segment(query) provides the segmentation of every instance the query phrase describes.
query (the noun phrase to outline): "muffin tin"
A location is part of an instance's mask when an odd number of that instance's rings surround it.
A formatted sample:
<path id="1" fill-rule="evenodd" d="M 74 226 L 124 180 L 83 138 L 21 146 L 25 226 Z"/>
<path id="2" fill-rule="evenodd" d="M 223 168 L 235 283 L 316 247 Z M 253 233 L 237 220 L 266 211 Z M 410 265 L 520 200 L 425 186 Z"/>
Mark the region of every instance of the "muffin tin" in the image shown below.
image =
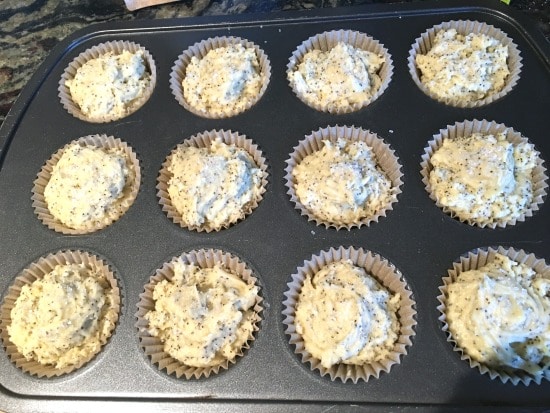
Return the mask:
<path id="1" fill-rule="evenodd" d="M 548 166 L 550 155 L 547 109 L 550 105 L 550 47 L 532 23 L 494 0 L 481 0 L 474 4 L 463 1 L 429 2 L 239 16 L 108 23 L 81 30 L 59 44 L 24 89 L 0 131 L 0 261 L 2 265 L 0 293 L 3 300 L 16 276 L 39 257 L 62 250 L 84 250 L 106 259 L 120 281 L 122 299 L 119 323 L 108 343 L 93 361 L 71 374 L 49 379 L 32 377 L 11 363 L 4 348 L 0 348 L 0 409 L 9 412 L 143 408 L 150 411 L 222 409 L 232 411 L 316 411 L 330 407 L 340 409 L 364 406 L 375 411 L 421 409 L 437 411 L 459 407 L 488 407 L 496 411 L 524 409 L 541 410 L 550 405 L 550 382 L 518 386 L 494 380 L 472 368 L 453 350 L 438 318 L 438 288 L 455 260 L 477 247 L 497 246 L 514 247 L 550 261 L 550 208 L 547 198 L 533 216 L 506 228 L 489 229 L 469 226 L 443 213 L 427 195 L 420 172 L 421 157 L 428 142 L 447 125 L 474 119 L 494 121 L 513 128 L 533 142 Z M 416 303 L 416 332 L 407 353 L 390 372 L 357 384 L 332 381 L 309 368 L 295 353 L 283 326 L 283 302 L 292 274 L 316 253 L 340 246 L 362 248 L 384 257 L 402 273 Z M 163 263 L 184 252 L 203 248 L 219 249 L 239 257 L 251 268 L 260 285 L 263 302 L 262 319 L 250 348 L 233 366 L 207 378 L 179 380 L 154 366 L 140 347 L 136 325 L 137 303 L 147 281 Z M 389 144 L 399 158 L 403 173 L 401 191 L 392 209 L 377 222 L 347 231 L 315 225 L 295 209 L 285 186 L 285 163 L 300 140 L 317 129 L 336 125 L 356 126 L 372 131 Z M 173 223 L 162 210 L 157 195 L 157 176 L 167 155 L 177 145 L 194 134 L 215 129 L 233 130 L 254 141 L 265 156 L 269 175 L 266 191 L 257 208 L 244 220 L 218 232 L 206 233 L 186 230 Z M 119 220 L 101 231 L 80 236 L 64 235 L 47 228 L 34 214 L 31 197 L 32 184 L 43 164 L 60 148 L 76 138 L 101 133 L 126 141 L 136 151 L 142 170 L 141 186 L 135 202 Z M 406 63 L 414 40 L 431 26 L 450 20 L 479 20 L 500 28 L 518 45 L 524 62 L 518 84 L 503 98 L 480 108 L 465 109 L 446 106 L 426 96 L 413 82 Z M 392 56 L 394 71 L 390 85 L 376 101 L 355 113 L 336 115 L 316 111 L 299 100 L 293 93 L 286 78 L 287 65 L 294 50 L 307 38 L 327 30 L 356 30 L 368 34 L 384 45 Z M 195 43 L 211 37 L 228 35 L 249 39 L 265 51 L 271 62 L 271 81 L 262 99 L 245 113 L 226 119 L 205 119 L 186 111 L 170 92 L 171 67 L 182 52 Z M 89 123 L 71 116 L 61 105 L 56 88 L 67 65 L 84 50 L 111 39 L 134 41 L 149 50 L 157 65 L 157 84 L 150 99 L 139 110 L 124 119 L 102 124 Z"/>

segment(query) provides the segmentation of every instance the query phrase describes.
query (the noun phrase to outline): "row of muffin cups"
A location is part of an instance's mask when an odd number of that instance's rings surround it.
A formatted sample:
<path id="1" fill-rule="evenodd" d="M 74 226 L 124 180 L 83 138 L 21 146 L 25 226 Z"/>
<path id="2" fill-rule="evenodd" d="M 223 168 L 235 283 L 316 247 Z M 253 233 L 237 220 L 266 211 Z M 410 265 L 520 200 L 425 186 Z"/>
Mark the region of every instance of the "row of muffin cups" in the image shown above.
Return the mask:
<path id="1" fill-rule="evenodd" d="M 377 155 L 379 159 L 390 158 L 390 163 L 394 165 L 393 170 L 399 171 L 398 163 L 392 151 L 375 135 L 361 129 L 335 126 L 330 128 L 322 129 L 317 132 L 312 134 L 296 147 L 300 151 L 295 151 L 297 158 L 310 151 L 318 150 L 324 139 L 335 139 L 345 137 L 348 139 L 366 139 L 367 143 L 378 151 Z M 298 352 L 303 355 L 304 362 L 308 360 L 314 369 L 319 369 L 323 375 L 328 373 L 332 379 L 339 378 L 345 381 L 347 376 L 355 381 L 362 379 L 366 380 L 372 376 L 378 377 L 381 371 L 389 371 L 391 364 L 399 362 L 399 356 L 393 357 L 388 366 L 383 363 L 374 368 L 372 366 L 352 367 L 353 373 L 350 373 L 349 366 L 340 366 L 328 369 L 324 368 L 309 355 L 308 356 L 300 341 L 289 321 L 287 332 L 291 338 L 291 343 L 295 345 Z M 446 132 L 450 138 L 452 138 L 463 135 L 467 135 L 475 131 L 495 132 L 494 128 L 500 128 L 499 131 L 509 131 L 505 126 L 485 121 L 474 121 L 470 122 L 466 122 L 449 126 Z M 478 366 L 482 372 L 489 372 L 494 377 L 499 377 L 504 381 L 510 380 L 514 383 L 523 382 L 527 384 L 532 380 L 539 382 L 545 373 L 539 377 L 523 376 L 506 372 L 503 376 L 501 372 L 495 373 L 493 369 L 489 369 L 485 366 L 470 360 L 470 364 Z M 211 369 L 198 370 L 194 369 L 189 370 L 187 365 L 183 368 L 176 362 L 169 361 L 168 365 L 165 357 L 161 369 L 167 367 L 170 374 L 174 372 L 177 376 L 186 375 L 186 377 L 198 377 L 211 374 Z M 313 257 L 312 260 L 321 262 L 325 262 L 335 255 L 341 259 L 344 252 L 350 258 L 359 264 L 365 266 L 368 271 L 372 270 L 371 265 L 374 262 L 366 260 L 365 256 L 361 255 L 365 260 L 359 259 L 357 254 L 359 254 L 356 250 L 352 249 L 344 251 L 340 248 L 336 254 L 334 249 L 330 251 L 330 257 L 323 253 L 317 258 Z M 540 160 L 538 167 L 539 171 L 534 175 L 538 174 L 539 183 L 535 180 L 534 186 L 539 192 L 537 196 L 540 204 L 544 195 L 545 183 L 545 170 Z M 191 144 L 207 145 L 220 134 L 215 131 L 198 136 L 187 143 Z M 247 146 L 249 152 L 252 147 L 257 148 L 243 137 L 239 137 L 227 131 L 225 137 L 229 137 L 229 143 Z M 149 337 L 144 341 L 152 344 L 148 347 L 147 354 L 157 354 L 158 357 L 154 357 L 154 363 L 163 358 L 156 353 L 159 347 L 154 338 Z M 513 252 L 513 258 L 517 259 L 519 254 L 519 260 L 525 259 L 532 263 L 534 258 L 525 254 Z M 414 319 L 414 308 L 414 303 L 410 301 L 409 309 L 413 309 L 412 312 L 400 315 L 401 318 Z M 91 143 L 86 136 L 82 144 L 96 144 L 102 141 L 101 137 L 98 142 L 94 136 Z M 407 338 L 399 344 L 404 351 L 409 342 L 409 336 L 405 335 Z M 120 143 L 111 138 L 104 138 L 109 145 L 119 145 Z M 285 302 L 288 304 L 295 300 L 295 296 L 289 293 Z M 434 146 L 438 139 L 436 137 L 426 150 L 427 155 Z M 381 278 L 382 283 L 387 287 L 386 280 L 381 273 L 374 274 L 377 278 Z M 512 135 L 513 139 L 525 140 L 520 135 L 512 131 Z M 9 322 L 9 315 L 3 314 L 3 319 L 8 321 L 3 322 L 5 326 Z M 261 301 L 257 301 L 258 309 L 257 313 L 261 312 Z M 285 316 L 292 318 L 292 314 L 285 310 Z M 19 363 L 21 366 L 29 364 L 19 359 Z M 296 285 L 296 280 L 300 283 L 300 278 L 293 277 L 293 281 Z M 292 159 L 287 162 L 289 167 L 293 166 Z M 386 268 L 393 267 L 388 264 L 381 265 Z M 411 300 L 409 292 L 402 297 L 407 297 Z M 261 157 L 259 152 L 255 154 L 255 158 Z M 438 138 L 442 139 L 441 135 L 446 131 L 442 131 Z M 48 376 L 48 374 L 37 373 L 35 374 Z M 546 271 L 546 267 L 542 267 L 542 271 Z M 318 263 L 312 266 L 318 268 Z M 406 285 L 402 284 L 403 288 L 407 289 Z M 244 279 L 249 282 L 251 278 Z M 265 166 L 265 160 L 261 164 Z M 398 178 L 400 180 L 401 176 L 400 172 Z M 14 349 L 12 346 L 8 352 Z M 397 354 L 405 354 L 398 351 Z M 36 181 L 40 181 L 40 176 Z M 504 251 L 509 254 L 509 250 Z M 52 375 L 56 375 L 58 370 Z M 381 148 L 384 152 L 380 153 Z M 5 333 L 5 327 L 2 331 Z M 267 168 L 263 168 L 264 172 Z M 137 193 L 137 189 L 133 192 Z M 37 201 L 36 196 L 34 201 Z"/>
<path id="2" fill-rule="evenodd" d="M 505 96 L 513 89 L 519 80 L 522 66 L 522 59 L 516 44 L 501 30 L 485 23 L 467 20 L 456 20 L 442 23 L 432 27 L 415 40 L 410 51 L 408 59 L 408 68 L 414 82 L 424 93 L 433 99 L 450 106 L 472 108 L 486 105 Z M 248 40 L 236 37 L 214 37 L 196 43 L 183 52 L 174 63 L 170 77 L 170 86 L 172 93 L 179 104 L 192 113 L 201 117 L 217 119 L 234 116 L 249 109 L 259 101 L 265 92 L 270 81 L 271 65 L 267 56 L 261 48 Z M 508 65 L 510 73 L 502 90 L 491 94 L 480 100 L 472 101 L 439 97 L 427 88 L 421 81 L 415 60 L 417 54 L 425 54 L 431 49 L 437 31 L 455 28 L 459 34 L 466 35 L 470 33 L 487 35 L 495 38 L 509 49 Z M 253 97 L 240 109 L 226 113 L 222 111 L 210 111 L 196 108 L 185 98 L 182 83 L 186 75 L 187 67 L 194 57 L 202 60 L 211 49 L 239 44 L 255 50 L 259 63 L 262 85 L 257 95 Z M 294 72 L 307 53 L 313 50 L 330 51 L 339 41 L 359 49 L 369 51 L 383 56 L 385 61 L 378 74 L 382 81 L 377 90 L 366 100 L 343 106 L 335 104 L 323 105 L 300 92 L 291 81 L 290 86 L 297 97 L 307 105 L 317 110 L 334 114 L 350 113 L 359 110 L 379 98 L 389 85 L 393 74 L 393 64 L 391 56 L 386 48 L 375 39 L 361 32 L 350 30 L 335 30 L 314 35 L 302 43 L 293 53 L 287 66 L 287 74 Z M 61 76 L 58 87 L 59 97 L 63 107 L 72 115 L 84 121 L 101 123 L 121 119 L 119 115 L 94 118 L 87 116 L 73 99 L 66 83 L 74 78 L 79 68 L 89 61 L 109 53 L 118 54 L 125 50 L 135 53 L 142 52 L 151 78 L 149 84 L 141 95 L 129 105 L 123 117 L 132 114 L 145 104 L 153 93 L 157 78 L 156 64 L 150 52 L 140 45 L 129 41 L 111 41 L 96 45 L 84 51 L 70 63 Z"/>
<path id="3" fill-rule="evenodd" d="M 285 332 L 294 352 L 311 370 L 335 380 L 356 382 L 377 378 L 383 373 L 389 373 L 393 366 L 400 363 L 412 345 L 417 323 L 415 298 L 402 273 L 384 257 L 363 248 L 341 246 L 322 251 L 304 262 L 291 277 L 284 294 L 283 311 Z M 7 355 L 16 367 L 33 376 L 49 378 L 69 374 L 81 368 L 96 357 L 109 340 L 115 330 L 121 308 L 121 293 L 117 276 L 106 259 L 82 250 L 64 250 L 44 256 L 19 273 L 9 288 L 0 307 L 0 336 Z M 306 350 L 302 335 L 297 332 L 295 321 L 296 308 L 304 280 L 313 276 L 328 264 L 348 260 L 371 275 L 389 292 L 400 295 L 401 300 L 397 314 L 399 325 L 398 337 L 390 354 L 384 359 L 364 364 L 353 364 L 339 363 L 327 368 Z M 96 272 L 107 281 L 115 299 L 111 303 L 111 310 L 116 313 L 116 321 L 97 349 L 74 364 L 60 368 L 25 357 L 11 341 L 8 331 L 11 321 L 11 312 L 23 286 L 30 285 L 43 277 L 57 266 L 67 264 L 82 264 Z M 186 252 L 166 263 L 151 276 L 139 297 L 135 324 L 141 348 L 154 366 L 170 375 L 192 379 L 206 378 L 228 368 L 244 355 L 254 341 L 262 320 L 263 302 L 262 294 L 257 294 L 253 307 L 253 327 L 242 347 L 232 358 L 224 359 L 213 366 L 201 367 L 189 366 L 173 357 L 166 351 L 160 338 L 151 335 L 146 314 L 155 309 L 154 288 L 160 282 L 174 278 L 174 266 L 177 261 L 195 265 L 201 268 L 211 268 L 218 265 L 241 278 L 248 285 L 260 287 L 257 276 L 241 258 L 229 253 L 213 249 L 201 249 Z M 510 368 L 485 365 L 470 357 L 467 350 L 459 346 L 449 329 L 446 317 L 447 289 L 462 272 L 482 267 L 494 259 L 496 254 L 500 254 L 531 268 L 546 279 L 550 279 L 550 266 L 544 260 L 522 250 L 501 246 L 477 248 L 461 256 L 443 278 L 438 297 L 441 327 L 454 351 L 473 368 L 505 383 L 528 385 L 532 383 L 540 384 L 544 379 L 550 380 L 550 369 L 543 367 L 538 375 Z"/>
<path id="4" fill-rule="evenodd" d="M 391 210 L 401 192 L 403 174 L 399 160 L 392 148 L 374 133 L 360 128 L 344 126 L 331 126 L 314 131 L 299 142 L 286 162 L 285 175 L 287 193 L 297 209 L 306 218 L 320 226 L 351 230 L 376 222 Z M 268 169 L 267 162 L 262 152 L 252 140 L 236 132 L 220 130 L 196 134 L 175 147 L 163 163 L 157 179 L 157 195 L 162 209 L 175 224 L 190 230 L 211 232 L 230 227 L 246 217 L 260 204 L 268 182 Z M 55 153 L 43 166 L 34 182 L 32 193 L 32 204 L 36 215 L 43 224 L 59 233 L 70 235 L 77 235 L 91 233 L 111 225 L 129 209 L 137 197 L 141 181 L 139 159 L 129 145 L 117 138 L 104 135 L 90 135 L 79 139 L 66 145 Z M 327 222 L 303 205 L 296 193 L 296 180 L 292 171 L 305 157 L 318 151 L 324 146 L 324 141 L 336 142 L 339 138 L 351 142 L 358 141 L 366 143 L 373 151 L 379 166 L 391 182 L 392 189 L 390 201 L 373 215 L 349 222 Z M 181 147 L 209 148 L 212 143 L 220 138 L 223 143 L 246 150 L 261 171 L 261 189 L 257 197 L 244 205 L 239 216 L 220 226 L 213 226 L 207 221 L 199 225 L 187 222 L 182 219 L 182 213 L 173 206 L 168 190 L 173 173 L 169 172 L 169 166 L 176 151 Z M 72 228 L 61 222 L 48 208 L 44 193 L 56 165 L 66 148 L 75 142 L 81 146 L 91 146 L 106 149 L 121 148 L 133 169 L 133 178 L 127 184 L 120 199 L 116 201 L 115 214 L 104 221 L 98 222 L 85 229 Z M 480 223 L 462 216 L 457 216 L 452 208 L 441 204 L 434 194 L 429 181 L 429 175 L 432 169 L 430 158 L 445 140 L 470 136 L 474 133 L 493 134 L 505 133 L 507 141 L 516 144 L 529 141 L 522 134 L 495 122 L 474 120 L 455 123 L 442 130 L 430 140 L 422 155 L 421 170 L 422 181 L 429 196 L 445 213 L 468 224 L 491 228 L 506 227 L 533 215 L 544 202 L 548 185 L 546 171 L 543 160 L 539 155 L 532 176 L 532 199 L 530 205 L 520 216 Z"/>

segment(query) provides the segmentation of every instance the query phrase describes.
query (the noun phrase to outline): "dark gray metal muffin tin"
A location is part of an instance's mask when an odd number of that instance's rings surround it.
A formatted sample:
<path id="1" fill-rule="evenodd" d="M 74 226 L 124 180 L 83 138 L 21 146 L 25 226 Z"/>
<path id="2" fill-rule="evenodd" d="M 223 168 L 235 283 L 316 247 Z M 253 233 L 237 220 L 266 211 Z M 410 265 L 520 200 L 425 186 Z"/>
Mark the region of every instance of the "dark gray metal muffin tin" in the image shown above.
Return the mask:
<path id="1" fill-rule="evenodd" d="M 73 374 L 54 379 L 39 379 L 23 373 L 10 362 L 3 347 L 0 351 L 0 409 L 8 412 L 117 410 L 124 408 L 151 411 L 189 410 L 268 411 L 372 410 L 377 411 L 451 411 L 459 408 L 503 410 L 543 410 L 550 405 L 550 381 L 528 386 L 504 384 L 470 368 L 452 348 L 438 320 L 437 297 L 442 278 L 460 255 L 478 247 L 502 245 L 522 249 L 550 261 L 550 207 L 547 200 L 533 216 L 510 228 L 490 230 L 469 226 L 444 214 L 427 196 L 420 175 L 421 154 L 431 137 L 448 124 L 473 118 L 493 120 L 516 129 L 533 142 L 547 164 L 550 159 L 549 117 L 550 97 L 550 47 L 532 23 L 498 2 L 487 0 L 473 2 L 449 1 L 355 7 L 257 15 L 111 23 L 92 26 L 76 33 L 59 44 L 27 85 L 0 130 L 0 293 L 3 298 L 18 273 L 42 255 L 64 249 L 83 249 L 107 258 L 120 280 L 123 294 L 121 319 L 108 344 L 93 361 Z M 339 245 L 362 247 L 384 256 L 402 272 L 415 298 L 418 323 L 410 352 L 386 375 L 359 384 L 332 382 L 303 364 L 290 346 L 282 322 L 282 303 L 290 276 L 303 261 L 322 250 Z M 258 277 L 265 306 L 259 331 L 249 351 L 227 370 L 206 379 L 195 380 L 175 379 L 152 365 L 139 346 L 135 325 L 136 304 L 146 282 L 160 265 L 184 251 L 213 247 L 234 253 L 248 263 Z M 393 211 L 368 227 L 346 231 L 318 227 L 299 214 L 286 193 L 284 178 L 285 161 L 299 140 L 312 131 L 335 124 L 361 127 L 375 132 L 394 148 L 404 170 L 404 184 Z M 155 186 L 160 165 L 174 146 L 195 133 L 215 129 L 230 129 L 246 135 L 260 146 L 269 165 L 269 183 L 263 200 L 253 214 L 227 230 L 207 234 L 184 230 L 167 218 L 158 203 Z M 95 133 L 113 135 L 129 143 L 138 154 L 142 168 L 142 185 L 134 205 L 120 220 L 104 230 L 86 236 L 65 236 L 49 230 L 36 217 L 31 206 L 31 185 L 41 167 L 55 151 L 73 139 Z M 516 42 L 524 59 L 521 77 L 515 89 L 502 99 L 479 109 L 456 109 L 431 100 L 415 86 L 407 69 L 407 58 L 413 41 L 426 29 L 450 19 L 475 19 L 497 26 Z M 338 116 L 314 111 L 294 96 L 286 80 L 286 65 L 294 49 L 308 37 L 333 28 L 363 31 L 383 43 L 392 56 L 395 68 L 390 87 L 374 103 L 356 113 Z M 257 43 L 268 55 L 272 65 L 272 78 L 264 97 L 250 110 L 233 118 L 217 120 L 199 118 L 183 109 L 169 91 L 170 70 L 178 55 L 195 42 L 221 34 L 239 36 Z M 65 112 L 57 97 L 57 86 L 63 70 L 76 55 L 93 45 L 110 40 L 131 40 L 150 50 L 158 67 L 158 81 L 152 97 L 141 109 L 125 119 L 105 124 L 85 123 Z"/>

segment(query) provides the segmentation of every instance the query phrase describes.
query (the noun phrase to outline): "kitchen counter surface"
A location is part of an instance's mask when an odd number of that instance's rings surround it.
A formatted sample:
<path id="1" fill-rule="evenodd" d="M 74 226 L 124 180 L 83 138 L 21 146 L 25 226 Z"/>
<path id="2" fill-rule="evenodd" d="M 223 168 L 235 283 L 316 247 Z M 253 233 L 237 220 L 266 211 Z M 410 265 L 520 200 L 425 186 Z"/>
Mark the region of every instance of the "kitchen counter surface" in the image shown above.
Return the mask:
<path id="1" fill-rule="evenodd" d="M 204 0 L 189 0 L 146 8 L 132 12 L 128 11 L 122 0 L 113 1 L 105 0 L 3 0 L 0 4 L 0 124 L 2 123 L 21 90 L 44 59 L 56 44 L 74 31 L 94 23 L 112 21 L 125 21 L 139 19 L 156 19 L 193 16 L 267 12 L 274 11 L 349 6 L 379 3 L 404 2 L 405 0 L 267 0 L 222 0 L 218 1 Z M 550 39 L 550 0 L 512 0 L 510 7 L 522 11 L 534 19 L 538 28 L 543 32 L 547 40 Z"/>

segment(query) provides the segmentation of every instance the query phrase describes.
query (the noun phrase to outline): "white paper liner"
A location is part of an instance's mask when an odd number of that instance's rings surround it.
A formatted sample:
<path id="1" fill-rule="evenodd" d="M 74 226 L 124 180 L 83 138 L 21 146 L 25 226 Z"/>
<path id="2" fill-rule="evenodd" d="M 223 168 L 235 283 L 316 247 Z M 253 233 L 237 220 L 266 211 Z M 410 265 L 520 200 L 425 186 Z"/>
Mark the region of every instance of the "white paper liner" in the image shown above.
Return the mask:
<path id="1" fill-rule="evenodd" d="M 533 171 L 532 181 L 533 183 L 533 199 L 528 209 L 524 213 L 517 217 L 505 220 L 501 219 L 486 223 L 479 223 L 472 219 L 467 219 L 459 216 L 450 208 L 439 203 L 433 193 L 429 180 L 430 173 L 433 169 L 430 159 L 434 152 L 441 147 L 444 140 L 470 136 L 474 133 L 480 133 L 486 135 L 490 134 L 494 135 L 505 132 L 507 140 L 515 144 L 528 141 L 529 140 L 513 129 L 493 121 L 481 120 L 474 119 L 473 121 L 469 121 L 457 122 L 453 125 L 448 125 L 446 129 L 441 129 L 439 134 L 433 135 L 433 140 L 429 141 L 422 156 L 421 169 L 422 181 L 430 197 L 436 204 L 440 208 L 448 215 L 470 225 L 478 226 L 482 228 L 486 227 L 491 228 L 511 226 L 524 221 L 526 217 L 531 217 L 536 210 L 537 212 L 544 201 L 548 189 L 546 170 L 544 163 L 538 152 L 537 160 L 537 164 Z"/>
<path id="2" fill-rule="evenodd" d="M 116 276 L 108 263 L 103 259 L 86 251 L 74 250 L 68 250 L 50 254 L 37 260 L 22 271 L 15 279 L 4 298 L 0 311 L 0 336 L 9 358 L 17 367 L 26 373 L 41 378 L 49 378 L 68 374 L 79 369 L 95 358 L 102 350 L 112 335 L 116 325 L 113 328 L 101 343 L 101 348 L 95 353 L 86 358 L 81 359 L 77 364 L 67 366 L 63 368 L 57 368 L 52 365 L 41 364 L 34 360 L 27 360 L 10 340 L 7 328 L 11 323 L 11 312 L 23 286 L 31 284 L 35 281 L 41 279 L 58 265 L 73 264 L 84 264 L 88 267 L 100 271 L 109 283 L 114 299 L 113 308 L 117 316 L 117 325 L 121 307 L 121 293 Z"/>
<path id="3" fill-rule="evenodd" d="M 380 86 L 370 98 L 364 101 L 345 106 L 330 104 L 327 106 L 319 104 L 317 101 L 310 99 L 298 92 L 291 82 L 289 83 L 295 95 L 305 104 L 319 111 L 334 114 L 341 114 L 355 112 L 372 103 L 380 97 L 389 85 L 393 74 L 393 63 L 392 58 L 387 49 L 375 39 L 361 32 L 350 30 L 333 30 L 335 31 L 324 32 L 311 37 L 303 42 L 293 53 L 287 65 L 287 76 L 291 73 L 297 70 L 297 66 L 302 62 L 305 54 L 313 50 L 319 50 L 326 52 L 332 49 L 340 42 L 346 43 L 356 48 L 372 52 L 384 56 L 385 61 L 378 73 L 381 80 Z"/>
<path id="4" fill-rule="evenodd" d="M 401 191 L 403 173 L 398 158 L 392 148 L 374 133 L 360 128 L 335 125 L 314 131 L 299 143 L 286 161 L 285 176 L 287 192 L 296 208 L 302 215 L 307 217 L 309 221 L 313 221 L 319 226 L 333 227 L 338 230 L 343 229 L 350 230 L 355 227 L 369 226 L 372 222 L 377 222 L 381 217 L 385 217 L 389 211 L 393 210 L 393 204 L 397 202 L 397 198 Z M 385 207 L 380 209 L 375 215 L 364 217 L 358 221 L 347 223 L 340 223 L 328 222 L 316 216 L 301 203 L 296 194 L 295 188 L 296 182 L 292 174 L 293 168 L 297 165 L 307 156 L 323 148 L 323 140 L 328 140 L 335 143 L 340 137 L 350 141 L 363 141 L 371 148 L 376 156 L 377 163 L 391 181 L 392 188 L 390 201 Z"/>
<path id="5" fill-rule="evenodd" d="M 157 74 L 155 61 L 149 51 L 140 45 L 133 42 L 125 41 L 111 41 L 96 45 L 79 54 L 67 67 L 61 77 L 58 88 L 58 95 L 63 106 L 71 115 L 81 120 L 94 123 L 104 123 L 114 121 L 128 116 L 136 111 L 144 105 L 152 95 L 156 84 Z M 97 58 L 109 52 L 113 52 L 120 55 L 124 50 L 134 53 L 138 51 L 142 51 L 145 60 L 145 64 L 150 74 L 150 80 L 148 85 L 140 97 L 135 100 L 127 107 L 127 111 L 123 116 L 115 115 L 110 115 L 98 118 L 89 117 L 83 113 L 78 105 L 73 100 L 69 89 L 66 85 L 66 81 L 74 78 L 78 69 L 91 59 Z"/>
<path id="6" fill-rule="evenodd" d="M 519 250 L 499 246 L 497 247 L 479 248 L 469 252 L 453 263 L 453 268 L 448 270 L 448 275 L 442 278 L 443 285 L 439 287 L 441 293 L 437 298 L 440 304 L 437 308 L 442 315 L 438 318 L 443 324 L 442 329 L 446 333 L 448 342 L 452 343 L 454 351 L 460 353 L 462 360 L 468 361 L 470 367 L 478 369 L 481 374 L 488 374 L 491 380 L 498 379 L 504 383 L 510 382 L 514 385 L 521 383 L 527 386 L 532 382 L 540 384 L 543 379 L 550 380 L 550 368 L 543 371 L 540 376 L 534 376 L 527 372 L 510 368 L 496 369 L 488 366 L 470 358 L 465 349 L 460 348 L 452 336 L 447 323 L 446 314 L 447 287 L 455 281 L 462 272 L 480 268 L 493 260 L 496 254 L 501 254 L 519 263 L 524 264 L 542 275 L 546 278 L 550 278 L 550 265 L 547 265 L 544 259 L 539 259 L 533 254 L 528 253 L 521 249 Z"/>
<path id="7" fill-rule="evenodd" d="M 261 99 L 265 92 L 269 83 L 271 75 L 271 65 L 267 55 L 259 46 L 252 42 L 242 38 L 230 36 L 228 37 L 219 37 L 209 38 L 200 42 L 196 43 L 183 52 L 174 63 L 170 76 L 170 86 L 172 93 L 179 104 L 192 113 L 201 117 L 213 119 L 229 118 L 249 110 L 253 106 Z M 187 102 L 184 96 L 182 83 L 186 74 L 187 67 L 194 56 L 200 59 L 204 58 L 210 50 L 237 44 L 241 44 L 246 48 L 254 48 L 260 67 L 260 74 L 262 85 L 257 95 L 249 100 L 243 108 L 239 110 L 229 112 L 219 111 L 207 111 L 196 108 Z"/>
<path id="8" fill-rule="evenodd" d="M 341 246 L 323 251 L 303 263 L 292 276 L 291 282 L 287 283 L 288 289 L 284 294 L 286 298 L 283 302 L 283 322 L 290 344 L 294 346 L 294 352 L 299 355 L 303 363 L 308 363 L 312 371 L 317 369 L 322 376 L 329 375 L 332 381 L 339 379 L 343 382 L 350 380 L 355 384 L 360 380 L 368 381 L 371 377 L 378 378 L 382 372 L 388 373 L 393 365 L 400 363 L 403 356 L 407 354 L 408 347 L 412 345 L 412 339 L 415 334 L 416 319 L 415 303 L 410 289 L 399 270 L 392 264 L 378 254 L 359 248 Z M 340 363 L 328 368 L 323 367 L 320 360 L 315 358 L 306 350 L 302 337 L 296 331 L 295 324 L 295 309 L 305 278 L 313 275 L 326 265 L 349 258 L 356 265 L 363 268 L 383 286 L 392 293 L 399 293 L 401 301 L 397 315 L 400 326 L 399 335 L 392 353 L 387 359 L 374 362 L 370 364 L 356 365 Z"/>
<path id="9" fill-rule="evenodd" d="M 515 86 L 519 80 L 522 66 L 522 58 L 519 50 L 516 44 L 501 30 L 483 22 L 466 20 L 459 20 L 457 21 L 450 21 L 439 24 L 429 29 L 416 39 L 412 45 L 409 53 L 408 62 L 409 71 L 415 84 L 427 95 L 433 99 L 447 105 L 464 108 L 471 108 L 483 106 L 500 99 L 510 92 Z M 452 28 L 456 29 L 458 34 L 467 35 L 471 33 L 478 34 L 483 34 L 495 38 L 502 44 L 508 47 L 508 68 L 510 73 L 502 90 L 491 94 L 480 100 L 468 102 L 460 99 L 454 99 L 441 97 L 431 92 L 420 80 L 420 73 L 416 66 L 416 56 L 419 54 L 427 54 L 432 47 L 433 42 L 437 33 L 442 30 L 447 30 Z"/>
<path id="10" fill-rule="evenodd" d="M 132 205 L 136 198 L 141 184 L 141 171 L 138 158 L 130 146 L 119 139 L 112 136 L 102 135 L 89 135 L 80 138 L 69 143 L 52 155 L 52 156 L 43 166 L 37 177 L 33 183 L 32 196 L 32 205 L 35 213 L 41 222 L 49 228 L 57 232 L 67 235 L 79 235 L 92 233 L 105 228 L 111 225 L 127 212 Z M 44 197 L 44 190 L 51 177 L 54 167 L 60 159 L 66 149 L 75 142 L 82 146 L 91 146 L 99 148 L 112 149 L 119 148 L 123 150 L 129 166 L 133 171 L 134 179 L 127 183 L 123 191 L 123 196 L 109 209 L 113 214 L 110 219 L 103 222 L 96 223 L 87 229 L 74 229 L 64 224 L 51 214 Z"/>
<path id="11" fill-rule="evenodd" d="M 245 136 L 236 132 L 221 130 L 213 130 L 199 133 L 187 139 L 174 148 L 163 163 L 157 179 L 157 195 L 162 209 L 174 223 L 190 230 L 210 232 L 217 231 L 227 228 L 241 221 L 255 209 L 263 198 L 263 194 L 265 193 L 268 180 L 267 163 L 261 151 L 256 144 Z M 223 143 L 237 147 L 246 150 L 253 159 L 257 166 L 262 172 L 261 190 L 258 197 L 248 204 L 245 205 L 239 217 L 233 221 L 227 222 L 220 226 L 212 226 L 207 222 L 203 225 L 198 226 L 189 224 L 183 221 L 181 215 L 172 204 L 168 190 L 168 183 L 172 175 L 168 170 L 172 157 L 180 146 L 187 147 L 209 148 L 214 140 L 221 138 Z"/>
<path id="12" fill-rule="evenodd" d="M 239 353 L 232 359 L 226 359 L 220 364 L 209 367 L 197 367 L 187 366 L 164 351 L 163 344 L 160 339 L 151 335 L 148 331 L 148 322 L 145 316 L 148 312 L 154 310 L 155 304 L 153 293 L 156 284 L 163 280 L 171 280 L 174 275 L 173 264 L 181 258 L 184 263 L 193 264 L 201 268 L 212 268 L 217 264 L 221 264 L 223 268 L 239 276 L 249 285 L 258 285 L 257 279 L 247 265 L 234 255 L 215 249 L 201 249 L 184 253 L 168 262 L 156 271 L 144 288 L 144 292 L 140 294 L 140 299 L 137 305 L 138 311 L 136 312 L 138 335 L 141 346 L 153 365 L 157 366 L 159 370 L 166 370 L 167 375 L 175 375 L 178 379 L 184 375 L 186 379 L 208 377 L 213 374 L 217 374 L 220 370 L 228 369 L 231 364 L 235 364 L 239 358 L 243 356 L 255 339 L 255 334 L 259 329 L 261 318 L 260 314 L 263 310 L 261 296 L 257 295 L 255 304 L 253 308 L 255 318 L 252 332 Z"/>

